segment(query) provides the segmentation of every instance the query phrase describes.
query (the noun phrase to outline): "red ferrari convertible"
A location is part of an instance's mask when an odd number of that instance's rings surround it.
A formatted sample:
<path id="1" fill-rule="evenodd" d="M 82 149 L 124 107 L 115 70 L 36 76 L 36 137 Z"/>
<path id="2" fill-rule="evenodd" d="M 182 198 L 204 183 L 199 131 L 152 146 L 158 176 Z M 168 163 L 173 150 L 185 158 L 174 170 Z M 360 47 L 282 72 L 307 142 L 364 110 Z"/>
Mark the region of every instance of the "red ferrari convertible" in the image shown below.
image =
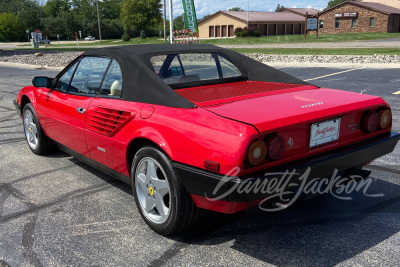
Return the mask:
<path id="1" fill-rule="evenodd" d="M 57 148 L 131 185 L 137 206 L 143 218 L 152 229 L 164 235 L 177 233 L 196 223 L 204 209 L 232 214 L 265 202 L 274 193 L 267 190 L 245 190 L 250 181 L 261 183 L 268 181 L 269 177 L 266 173 L 307 173 L 307 178 L 303 175 L 282 176 L 280 183 L 288 188 L 310 179 L 329 177 L 335 172 L 344 175 L 358 174 L 363 179 L 370 173 L 361 168 L 375 159 L 393 151 L 400 137 L 398 133 L 392 131 L 392 116 L 390 106 L 379 97 L 318 87 L 303 81 L 232 51 L 209 45 L 146 45 L 113 47 L 89 50 L 74 60 L 56 78 L 34 77 L 32 86 L 27 86 L 20 91 L 14 103 L 22 119 L 27 142 L 32 152 L 40 156 Z"/>

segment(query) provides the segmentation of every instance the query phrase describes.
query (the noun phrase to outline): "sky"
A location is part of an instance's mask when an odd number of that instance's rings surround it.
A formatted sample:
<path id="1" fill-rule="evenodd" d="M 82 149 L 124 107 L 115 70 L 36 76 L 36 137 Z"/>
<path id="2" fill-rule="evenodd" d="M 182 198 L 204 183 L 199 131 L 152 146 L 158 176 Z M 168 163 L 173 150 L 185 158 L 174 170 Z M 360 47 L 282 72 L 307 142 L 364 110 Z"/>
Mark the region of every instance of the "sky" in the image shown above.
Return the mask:
<path id="1" fill-rule="evenodd" d="M 194 0 L 195 4 L 197 18 L 200 19 L 206 15 L 215 13 L 220 10 L 227 10 L 232 7 L 240 6 L 242 9 L 246 10 L 249 2 L 249 11 L 265 11 L 274 12 L 278 4 L 285 7 L 308 8 L 313 8 L 321 10 L 326 8 L 327 4 L 329 0 L 295 0 L 293 1 L 283 0 L 276 1 L 268 0 L 205 0 Z M 183 13 L 183 9 L 182 0 L 173 0 L 173 18 Z M 168 9 L 169 0 L 166 0 L 167 6 Z M 167 17 L 169 17 L 168 13 L 169 11 L 167 9 Z"/>

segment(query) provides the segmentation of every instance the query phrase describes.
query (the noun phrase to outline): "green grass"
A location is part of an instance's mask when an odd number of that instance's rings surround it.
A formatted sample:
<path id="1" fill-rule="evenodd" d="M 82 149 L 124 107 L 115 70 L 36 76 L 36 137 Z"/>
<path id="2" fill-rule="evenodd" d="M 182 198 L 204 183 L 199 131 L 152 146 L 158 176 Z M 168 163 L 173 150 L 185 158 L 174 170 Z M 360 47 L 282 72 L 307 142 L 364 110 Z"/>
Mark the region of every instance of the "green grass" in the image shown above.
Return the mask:
<path id="1" fill-rule="evenodd" d="M 218 39 L 214 39 L 202 40 L 201 43 L 206 43 L 220 45 L 233 45 L 260 44 L 283 43 L 304 43 L 327 42 L 346 42 L 357 41 L 374 40 L 394 38 L 400 38 L 400 33 L 349 33 L 347 34 L 326 34 L 320 35 L 317 39 L 315 35 L 308 35 L 306 40 L 304 40 L 304 35 L 293 35 L 271 36 L 267 36 L 256 38 L 238 38 Z"/>
<path id="2" fill-rule="evenodd" d="M 337 48 L 325 48 L 321 49 L 315 48 L 308 49 L 306 48 L 264 48 L 259 49 L 247 48 L 240 48 L 236 49 L 231 49 L 237 52 L 244 53 L 256 53 L 265 54 L 288 55 L 376 55 L 374 54 L 383 55 L 400 55 L 400 49 L 396 48 L 347 48 L 343 49 Z"/>

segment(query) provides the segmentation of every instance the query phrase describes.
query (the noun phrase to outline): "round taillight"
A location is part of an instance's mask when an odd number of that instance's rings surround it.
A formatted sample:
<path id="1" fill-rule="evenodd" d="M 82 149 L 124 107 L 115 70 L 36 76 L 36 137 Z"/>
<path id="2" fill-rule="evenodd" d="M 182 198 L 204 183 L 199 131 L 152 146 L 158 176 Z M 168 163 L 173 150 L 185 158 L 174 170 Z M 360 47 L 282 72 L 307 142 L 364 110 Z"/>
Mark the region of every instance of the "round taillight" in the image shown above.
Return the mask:
<path id="1" fill-rule="evenodd" d="M 252 142 L 248 150 L 246 157 L 246 162 L 254 166 L 260 165 L 262 163 L 266 156 L 266 150 L 267 152 L 266 144 L 263 142 L 258 140 L 253 142 Z"/>
<path id="2" fill-rule="evenodd" d="M 283 138 L 276 134 L 273 134 L 266 139 L 267 153 L 267 157 L 270 159 L 275 161 L 280 159 L 281 158 L 285 148 L 285 143 Z"/>
<path id="3" fill-rule="evenodd" d="M 361 122 L 362 130 L 368 133 L 370 133 L 375 132 L 378 128 L 380 119 L 378 113 L 375 113 L 371 111 L 368 111 L 364 113 L 364 114 Z"/>
<path id="4" fill-rule="evenodd" d="M 378 112 L 379 118 L 379 127 L 382 129 L 387 129 L 391 123 L 392 119 L 392 115 L 390 110 L 388 109 L 383 109 Z"/>

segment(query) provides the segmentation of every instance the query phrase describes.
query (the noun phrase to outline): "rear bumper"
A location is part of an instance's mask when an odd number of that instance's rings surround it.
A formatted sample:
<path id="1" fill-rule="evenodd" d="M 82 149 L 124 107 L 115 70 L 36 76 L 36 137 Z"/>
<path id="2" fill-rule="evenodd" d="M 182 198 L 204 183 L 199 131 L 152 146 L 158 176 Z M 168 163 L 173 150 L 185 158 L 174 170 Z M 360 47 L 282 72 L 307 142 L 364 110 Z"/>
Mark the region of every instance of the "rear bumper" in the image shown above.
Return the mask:
<path id="1" fill-rule="evenodd" d="M 13 102 L 13 103 L 19 116 L 22 117 L 22 114 L 21 107 L 16 101 L 15 99 Z"/>
<path id="2" fill-rule="evenodd" d="M 174 167 L 182 179 L 188 191 L 192 196 L 195 202 L 199 207 L 227 213 L 233 213 L 247 208 L 251 206 L 256 202 L 266 198 L 270 195 L 261 192 L 264 190 L 251 190 L 251 192 L 244 192 L 238 188 L 245 188 L 246 183 L 253 183 L 258 180 L 260 184 L 273 177 L 289 182 L 281 183 L 286 185 L 295 184 L 301 184 L 299 177 L 310 169 L 310 173 L 307 172 L 307 181 L 317 178 L 331 177 L 337 171 L 339 172 L 362 166 L 366 163 L 392 152 L 400 139 L 400 134 L 396 132 L 392 132 L 375 138 L 359 143 L 332 151 L 316 157 L 309 158 L 276 168 L 266 170 L 261 173 L 255 173 L 251 175 L 243 177 L 229 177 L 179 163 L 173 163 Z M 285 176 L 282 174 L 287 171 L 292 172 L 294 169 L 297 174 L 291 177 Z M 265 174 L 280 173 L 279 175 L 269 176 Z M 215 198 L 219 201 L 211 201 L 207 198 Z"/>

